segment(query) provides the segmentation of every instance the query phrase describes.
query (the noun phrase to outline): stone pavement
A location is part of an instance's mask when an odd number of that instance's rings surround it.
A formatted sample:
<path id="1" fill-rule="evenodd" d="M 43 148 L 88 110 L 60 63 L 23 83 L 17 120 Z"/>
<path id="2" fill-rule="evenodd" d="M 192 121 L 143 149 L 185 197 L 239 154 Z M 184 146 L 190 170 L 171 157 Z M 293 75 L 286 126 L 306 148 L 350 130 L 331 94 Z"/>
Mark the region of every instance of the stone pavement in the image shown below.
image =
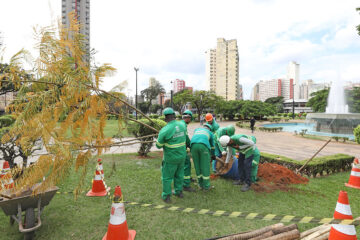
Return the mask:
<path id="1" fill-rule="evenodd" d="M 236 126 L 236 134 L 240 134 L 253 135 L 257 138 L 257 146 L 261 152 L 276 154 L 288 157 L 297 160 L 309 159 L 313 154 L 325 144 L 325 141 L 315 140 L 299 137 L 301 136 L 295 136 L 291 133 L 287 132 L 280 132 L 272 133 L 256 131 L 252 134 L 250 130 L 237 128 Z M 360 157 L 360 145 L 354 144 L 347 144 L 332 141 L 316 156 L 325 156 L 340 153 L 342 153 Z M 106 154 L 116 153 L 133 152 L 137 152 L 139 144 L 135 145 L 122 147 L 112 147 Z M 188 132 L 191 138 L 195 128 L 200 127 L 200 123 L 191 123 L 188 127 Z M 219 122 L 219 126 L 223 127 L 231 124 L 235 124 L 237 122 Z M 152 151 L 158 150 L 154 145 Z M 260 124 L 256 123 L 257 127 Z"/>
<path id="2" fill-rule="evenodd" d="M 256 131 L 252 134 L 250 130 L 237 128 L 236 126 L 236 134 L 240 134 L 253 135 L 257 138 L 257 146 L 261 152 L 276 154 L 288 157 L 297 160 L 309 159 L 313 154 L 325 144 L 325 141 L 315 140 L 303 138 L 299 136 L 295 136 L 291 133 L 287 132 L 280 132 L 272 133 Z M 317 156 L 325 156 L 340 153 L 348 154 L 354 156 L 360 157 L 360 145 L 356 144 L 349 144 L 331 141 Z M 104 154 L 121 153 L 136 153 L 140 145 L 138 144 L 122 147 L 113 147 Z M 196 127 L 200 127 L 199 123 L 195 122 L 190 124 L 188 127 L 188 132 L 191 138 Z M 219 122 L 219 126 L 223 127 L 231 124 L 235 124 L 237 122 Z M 30 163 L 37 160 L 38 156 L 28 158 Z M 155 151 L 159 150 L 154 145 L 151 151 Z M 0 170 L 2 166 L 2 162 L 0 159 Z M 256 127 L 261 124 L 256 123 Z"/>

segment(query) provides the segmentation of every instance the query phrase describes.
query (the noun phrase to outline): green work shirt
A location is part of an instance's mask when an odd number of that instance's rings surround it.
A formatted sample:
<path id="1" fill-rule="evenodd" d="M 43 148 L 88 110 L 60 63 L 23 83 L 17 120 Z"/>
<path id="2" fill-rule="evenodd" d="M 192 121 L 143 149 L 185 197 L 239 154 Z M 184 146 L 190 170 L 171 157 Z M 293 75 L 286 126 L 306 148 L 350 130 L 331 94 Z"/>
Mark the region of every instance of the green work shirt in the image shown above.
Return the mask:
<path id="1" fill-rule="evenodd" d="M 182 122 L 183 122 L 185 126 L 186 130 L 186 147 L 190 148 L 190 139 L 188 135 L 187 129 L 187 125 L 189 125 L 183 120 L 179 121 Z"/>
<path id="2" fill-rule="evenodd" d="M 256 139 L 254 136 L 250 136 L 242 134 L 238 134 L 230 137 L 235 143 L 235 145 L 243 146 L 248 145 L 241 141 L 241 138 L 244 138 L 250 140 L 255 144 L 256 143 Z M 245 158 L 247 158 L 255 153 L 255 150 L 253 146 L 250 146 L 244 149 L 242 149 L 238 148 L 233 145 L 229 145 L 232 147 L 236 149 L 240 152 L 244 154 L 245 154 Z"/>
<path id="3" fill-rule="evenodd" d="M 165 126 L 160 130 L 156 144 L 157 149 L 163 148 L 164 152 L 163 159 L 165 162 L 177 164 L 185 161 L 186 155 L 186 128 L 185 124 L 179 121 L 174 120 L 171 121 Z"/>
<path id="4" fill-rule="evenodd" d="M 215 119 L 214 118 L 211 125 L 212 127 L 212 132 L 215 133 L 219 128 L 219 126 Z"/>
<path id="5" fill-rule="evenodd" d="M 191 140 L 191 145 L 195 143 L 201 143 L 205 145 L 210 151 L 213 156 L 215 152 L 215 144 L 214 140 L 215 138 L 213 133 L 207 129 L 205 128 L 198 128 L 194 130 L 194 134 Z"/>
<path id="6" fill-rule="evenodd" d="M 220 137 L 226 135 L 230 136 L 230 137 L 233 135 L 229 135 L 227 129 L 227 127 L 222 127 L 218 129 L 215 134 L 215 155 L 217 156 L 221 155 L 223 151 L 225 151 L 223 147 L 221 145 L 219 141 Z M 233 155 L 235 155 L 235 151 L 233 148 Z"/>

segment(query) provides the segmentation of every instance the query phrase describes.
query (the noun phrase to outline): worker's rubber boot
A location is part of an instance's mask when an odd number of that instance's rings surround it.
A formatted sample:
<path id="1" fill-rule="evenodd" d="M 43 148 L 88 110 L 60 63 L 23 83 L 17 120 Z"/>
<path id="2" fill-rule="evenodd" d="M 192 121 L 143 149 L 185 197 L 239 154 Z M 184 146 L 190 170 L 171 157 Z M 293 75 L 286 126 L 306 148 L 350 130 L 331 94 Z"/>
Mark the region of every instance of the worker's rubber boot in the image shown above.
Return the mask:
<path id="1" fill-rule="evenodd" d="M 245 183 L 241 189 L 242 192 L 246 192 L 246 191 L 250 190 L 250 185 L 246 184 Z"/>
<path id="2" fill-rule="evenodd" d="M 164 199 L 162 200 L 166 203 L 171 203 L 170 195 L 169 195 Z"/>
<path id="3" fill-rule="evenodd" d="M 180 194 L 175 194 L 175 196 L 180 198 L 184 198 L 184 196 L 182 192 L 178 193 Z"/>
<path id="4" fill-rule="evenodd" d="M 196 190 L 190 187 L 190 186 L 188 187 L 183 187 L 183 190 L 189 192 L 195 192 Z"/>
<path id="5" fill-rule="evenodd" d="M 233 185 L 242 185 L 245 183 L 243 181 L 239 179 L 240 180 L 237 180 L 233 181 Z"/>

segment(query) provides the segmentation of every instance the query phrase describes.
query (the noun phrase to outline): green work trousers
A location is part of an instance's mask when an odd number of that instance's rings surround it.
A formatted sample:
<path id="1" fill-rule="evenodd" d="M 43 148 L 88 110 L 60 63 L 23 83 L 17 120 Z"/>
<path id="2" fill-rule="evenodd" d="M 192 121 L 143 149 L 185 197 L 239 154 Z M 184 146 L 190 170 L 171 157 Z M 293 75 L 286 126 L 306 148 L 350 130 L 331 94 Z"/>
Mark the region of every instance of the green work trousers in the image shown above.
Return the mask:
<path id="1" fill-rule="evenodd" d="M 211 158 L 210 151 L 204 144 L 198 143 L 194 143 L 191 147 L 191 152 L 197 177 L 199 186 L 204 189 L 209 189 L 210 187 L 210 162 Z"/>
<path id="2" fill-rule="evenodd" d="M 174 185 L 175 195 L 177 195 L 181 193 L 183 188 L 184 172 L 184 162 L 178 163 L 179 164 L 170 163 L 163 161 L 162 166 L 162 183 L 163 187 L 162 196 L 163 199 L 166 199 L 167 196 L 172 194 L 172 190 L 171 185 L 174 180 Z"/>
<path id="3" fill-rule="evenodd" d="M 191 167 L 190 154 L 189 152 L 186 156 L 184 167 L 184 181 L 183 186 L 186 187 L 190 187 L 191 179 L 190 181 L 191 177 Z"/>

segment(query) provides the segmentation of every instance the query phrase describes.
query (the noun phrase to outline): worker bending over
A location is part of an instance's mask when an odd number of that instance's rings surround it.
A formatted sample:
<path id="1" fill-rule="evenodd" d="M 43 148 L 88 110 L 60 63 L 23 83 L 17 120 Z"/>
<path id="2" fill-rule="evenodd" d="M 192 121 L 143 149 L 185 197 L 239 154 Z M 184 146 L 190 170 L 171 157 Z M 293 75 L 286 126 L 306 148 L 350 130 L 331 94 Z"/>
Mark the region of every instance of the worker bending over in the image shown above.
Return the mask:
<path id="1" fill-rule="evenodd" d="M 173 180 L 174 182 L 175 196 L 183 198 L 183 194 L 182 192 L 183 188 L 184 172 L 184 164 L 186 156 L 186 127 L 184 123 L 179 121 L 175 121 L 175 111 L 171 108 L 166 108 L 163 113 L 165 116 L 165 120 L 168 124 L 160 130 L 156 144 L 157 149 L 163 148 L 162 175 L 162 186 L 163 184 L 162 198 L 164 202 L 169 203 L 171 202 L 170 198 L 172 193 L 171 185 Z"/>
<path id="2" fill-rule="evenodd" d="M 253 136 L 249 136 L 241 134 L 237 134 L 230 137 L 225 135 L 220 138 L 219 140 L 222 146 L 225 147 L 229 146 L 236 149 L 239 153 L 238 162 L 238 168 L 240 180 L 234 182 L 234 185 L 243 185 L 241 189 L 244 192 L 249 190 L 252 182 L 251 176 L 252 174 L 252 167 L 254 167 L 253 174 L 255 174 L 254 181 L 256 180 L 257 171 L 257 167 L 259 162 L 260 157 L 260 153 L 256 146 L 256 138 Z"/>
<path id="3" fill-rule="evenodd" d="M 210 183 L 210 165 L 211 159 L 215 159 L 214 136 L 211 130 L 211 126 L 207 122 L 203 127 L 195 129 L 194 134 L 191 140 L 191 153 L 193 160 L 198 181 L 199 187 L 204 190 L 208 190 L 211 188 Z"/>
<path id="4" fill-rule="evenodd" d="M 207 113 L 205 116 L 205 119 L 208 124 L 212 127 L 212 130 L 211 130 L 214 134 L 219 128 L 219 126 L 215 119 L 213 119 L 213 115 L 211 113 Z"/>

